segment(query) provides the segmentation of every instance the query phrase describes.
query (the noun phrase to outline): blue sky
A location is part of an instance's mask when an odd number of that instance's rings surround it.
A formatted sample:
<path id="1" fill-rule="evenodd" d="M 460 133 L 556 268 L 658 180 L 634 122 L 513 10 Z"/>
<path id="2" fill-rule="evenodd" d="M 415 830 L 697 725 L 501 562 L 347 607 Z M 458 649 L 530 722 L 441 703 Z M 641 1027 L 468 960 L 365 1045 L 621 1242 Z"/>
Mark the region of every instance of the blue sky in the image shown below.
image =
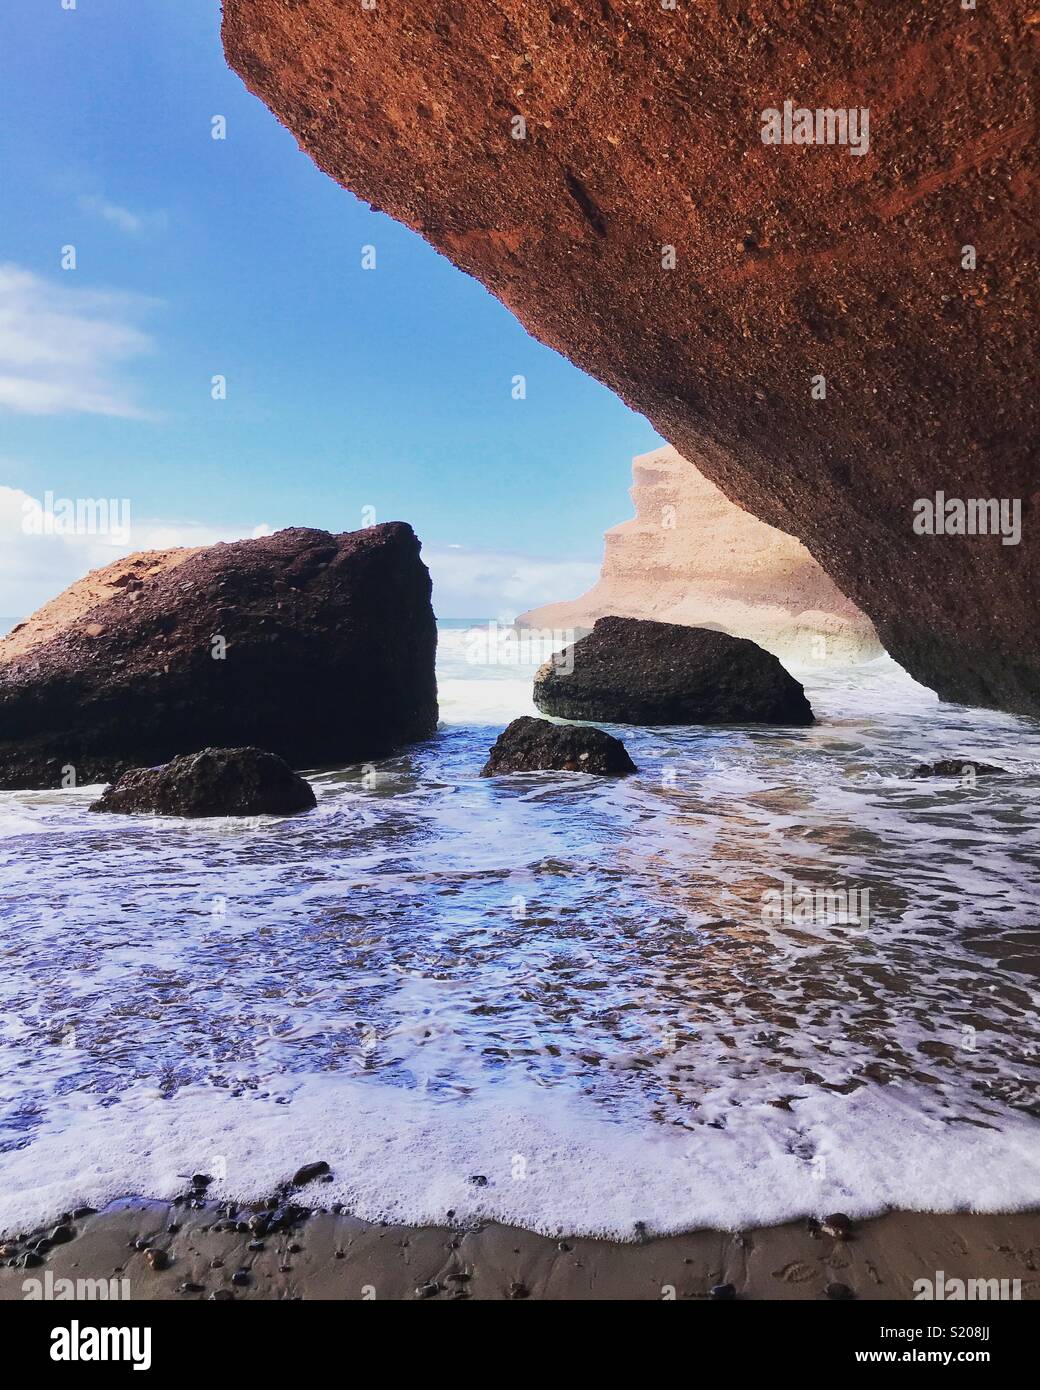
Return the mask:
<path id="1" fill-rule="evenodd" d="M 441 616 L 484 616 L 550 597 L 573 597 L 596 572 L 604 529 L 629 516 L 630 457 L 658 442 L 653 429 L 604 388 L 529 337 L 504 307 L 415 236 L 327 180 L 223 63 L 217 0 L 81 0 L 69 11 L 58 0 L 4 0 L 0 29 L 0 220 L 0 485 L 6 485 L 8 522 L 20 494 L 131 498 L 135 543 L 249 534 L 253 527 L 310 524 L 336 530 L 359 527 L 366 505 L 382 520 L 407 519 L 423 538 L 440 591 Z M 95 546 L 38 546 L 30 561 L 16 545 L 0 565 L 0 615 L 20 616 L 98 559 Z M 376 246 L 377 270 L 361 269 L 361 247 Z M 210 138 L 214 115 L 227 118 L 227 140 Z M 227 400 L 211 399 L 211 379 L 227 378 Z M 527 378 L 527 400 L 512 399 L 513 375 Z M 75 246 L 76 269 L 61 269 L 62 247 Z"/>

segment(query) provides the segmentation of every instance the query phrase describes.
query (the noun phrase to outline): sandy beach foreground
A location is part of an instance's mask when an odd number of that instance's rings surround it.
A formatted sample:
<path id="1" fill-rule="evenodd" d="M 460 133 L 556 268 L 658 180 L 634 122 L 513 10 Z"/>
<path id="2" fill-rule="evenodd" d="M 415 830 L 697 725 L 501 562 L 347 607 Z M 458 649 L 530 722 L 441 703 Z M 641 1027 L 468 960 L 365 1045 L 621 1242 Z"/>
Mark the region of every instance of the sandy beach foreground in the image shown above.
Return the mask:
<path id="1" fill-rule="evenodd" d="M 262 1235 L 263 1208 L 228 1209 L 215 1203 L 173 1204 L 130 1199 L 94 1213 L 73 1216 L 55 1244 L 25 1265 L 24 1250 L 37 1239 L 31 1232 L 7 1244 L 0 1274 L 0 1298 L 98 1296 L 74 1281 L 106 1280 L 114 1297 L 138 1300 L 277 1299 L 577 1299 L 610 1300 L 709 1299 L 714 1286 L 731 1285 L 737 1299 L 913 1300 L 915 1280 L 943 1278 L 947 1298 L 955 1280 L 997 1280 L 1020 1281 L 1021 1300 L 1040 1298 L 1040 1212 L 1000 1215 L 892 1213 L 854 1225 L 847 1238 L 838 1239 L 803 1221 L 741 1233 L 702 1231 L 626 1244 L 581 1237 L 556 1239 L 492 1223 L 460 1229 L 371 1224 L 342 1214 L 294 1212 L 292 1223 Z"/>

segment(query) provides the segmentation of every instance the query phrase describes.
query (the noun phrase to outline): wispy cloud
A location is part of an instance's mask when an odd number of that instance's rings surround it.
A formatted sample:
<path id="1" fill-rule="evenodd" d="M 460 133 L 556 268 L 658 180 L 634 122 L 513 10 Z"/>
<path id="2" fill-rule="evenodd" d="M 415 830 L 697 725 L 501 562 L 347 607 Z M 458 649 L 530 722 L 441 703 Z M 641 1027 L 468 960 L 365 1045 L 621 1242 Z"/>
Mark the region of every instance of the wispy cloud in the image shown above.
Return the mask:
<path id="1" fill-rule="evenodd" d="M 121 376 L 122 364 L 151 350 L 153 340 L 133 323 L 153 302 L 139 296 L 74 288 L 47 280 L 15 264 L 0 264 L 0 409 L 36 415 L 76 412 L 132 419 L 152 418 L 134 399 L 129 384 Z"/>
<path id="2" fill-rule="evenodd" d="M 130 507 L 129 534 L 116 537 L 93 534 L 58 533 L 41 535 L 26 526 L 26 517 L 39 509 L 42 501 L 19 489 L 0 485 L 0 636 L 9 623 L 24 618 L 90 571 L 135 551 L 209 545 L 244 538 L 269 531 L 267 524 L 220 528 L 200 523 L 134 517 Z"/>
<path id="3" fill-rule="evenodd" d="M 530 556 L 520 553 L 475 550 L 458 546 L 424 548 L 423 557 L 431 572 L 434 585 L 434 607 L 439 617 L 512 619 L 521 612 L 546 603 L 575 597 L 589 589 L 599 576 L 599 565 L 591 562 Z"/>
<path id="4" fill-rule="evenodd" d="M 80 209 L 99 217 L 122 232 L 136 236 L 147 230 L 157 230 L 165 226 L 166 218 L 164 213 L 136 213 L 99 195 L 82 195 L 79 200 Z"/>

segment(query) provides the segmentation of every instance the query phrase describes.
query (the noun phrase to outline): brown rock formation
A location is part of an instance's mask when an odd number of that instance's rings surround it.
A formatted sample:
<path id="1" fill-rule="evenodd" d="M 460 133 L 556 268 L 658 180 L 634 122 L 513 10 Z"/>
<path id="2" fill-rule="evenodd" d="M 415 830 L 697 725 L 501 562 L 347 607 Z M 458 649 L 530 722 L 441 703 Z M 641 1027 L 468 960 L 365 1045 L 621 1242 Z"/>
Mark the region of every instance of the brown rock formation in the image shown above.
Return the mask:
<path id="1" fill-rule="evenodd" d="M 14 648 L 0 664 L 0 787 L 49 788 L 69 784 L 64 769 L 73 768 L 77 784 L 115 778 L 127 769 L 160 763 L 205 748 L 255 746 L 301 767 L 378 757 L 435 731 L 437 717 L 434 665 L 436 634 L 429 575 L 410 526 L 389 523 L 349 534 L 294 527 L 260 538 L 185 551 L 130 557 L 118 584 L 110 566 L 79 582 L 7 640 Z"/>
<path id="2" fill-rule="evenodd" d="M 91 812 L 104 813 L 166 815 L 195 818 L 232 816 L 291 815 L 316 807 L 316 797 L 309 783 L 292 770 L 284 760 L 263 750 L 248 747 L 229 749 L 206 748 L 196 753 L 182 755 L 159 767 L 132 769 L 121 776 L 89 808 Z"/>
<path id="3" fill-rule="evenodd" d="M 13 628 L 0 642 L 0 667 L 24 655 L 82 617 L 86 612 L 122 594 L 138 594 L 145 583 L 197 553 L 197 548 L 182 547 L 164 550 L 136 552 L 90 572 Z"/>
<path id="4" fill-rule="evenodd" d="M 597 619 L 610 614 L 721 630 L 757 643 L 779 657 L 797 662 L 864 661 L 882 653 L 871 623 L 838 589 L 799 541 L 743 512 L 669 445 L 634 459 L 632 497 L 638 515 L 606 532 L 601 578 L 588 593 L 574 600 L 550 604 L 521 615 L 520 625 L 558 630 L 591 629 Z"/>
<path id="5" fill-rule="evenodd" d="M 528 716 L 521 716 L 510 723 L 493 745 L 480 776 L 491 777 L 514 773 L 547 770 L 576 772 L 595 775 L 626 775 L 637 770 L 622 741 L 602 730 L 582 725 L 561 724 Z"/>
<path id="6" fill-rule="evenodd" d="M 799 539 L 874 622 L 887 650 L 945 697 L 1020 710 L 1040 710 L 1035 463 L 1038 387 L 1036 49 L 1040 31 L 1033 0 L 990 0 L 967 12 L 956 5 L 740 4 L 717 0 L 667 9 L 648 0 L 460 5 L 449 0 L 398 0 L 369 9 L 337 0 L 224 0 L 224 42 L 229 61 L 328 174 L 419 232 L 504 301 L 532 332 L 612 387 L 739 504 Z M 1006 547 L 997 536 L 914 535 L 912 504 L 941 490 L 949 497 L 1020 499 L 1023 542 Z M 811 108 L 869 108 L 869 152 L 834 145 L 762 143 L 762 112 L 788 101 Z M 813 379 L 823 376 L 827 397 L 814 400 Z"/>
<path id="7" fill-rule="evenodd" d="M 708 629 L 614 616 L 600 618 L 590 632 L 536 672 L 532 698 L 539 711 L 561 718 L 638 725 L 746 724 L 757 723 L 805 726 L 814 723 L 814 714 L 801 686 L 774 656 L 750 641 Z"/>

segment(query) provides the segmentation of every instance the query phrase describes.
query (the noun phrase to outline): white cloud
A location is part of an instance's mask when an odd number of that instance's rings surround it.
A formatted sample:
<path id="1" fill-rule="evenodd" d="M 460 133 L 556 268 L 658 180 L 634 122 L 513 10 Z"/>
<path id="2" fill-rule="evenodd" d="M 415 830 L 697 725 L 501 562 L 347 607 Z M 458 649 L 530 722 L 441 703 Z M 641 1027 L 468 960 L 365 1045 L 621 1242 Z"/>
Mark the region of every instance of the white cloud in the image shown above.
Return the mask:
<path id="1" fill-rule="evenodd" d="M 79 199 L 79 205 L 85 211 L 96 215 L 120 230 L 130 235 L 137 235 L 149 228 L 160 229 L 166 225 L 165 213 L 138 214 L 99 195 L 83 196 Z"/>
<path id="2" fill-rule="evenodd" d="M 38 415 L 77 412 L 133 419 L 149 418 L 148 413 L 135 403 L 126 381 L 119 378 L 123 363 L 152 349 L 152 340 L 132 322 L 153 303 L 138 296 L 73 288 L 67 284 L 56 284 L 11 263 L 0 265 L 0 409 Z"/>
<path id="3" fill-rule="evenodd" d="M 460 546 L 449 546 L 444 548 L 424 548 L 423 559 L 430 569 L 434 585 L 433 601 L 435 610 L 440 618 L 493 618 L 509 620 L 525 610 L 550 602 L 573 598 L 585 592 L 599 578 L 599 564 L 591 562 L 542 558 L 517 553 L 470 550 Z"/>
<path id="4" fill-rule="evenodd" d="M 129 534 L 120 537 L 122 544 L 113 544 L 108 536 L 76 534 L 29 534 L 25 528 L 26 518 L 41 502 L 20 490 L 0 485 L 0 635 L 92 569 L 104 566 L 133 551 L 207 545 L 245 538 L 258 529 L 252 524 L 223 529 L 192 522 L 169 522 L 153 519 L 134 520 L 131 513 Z"/>

